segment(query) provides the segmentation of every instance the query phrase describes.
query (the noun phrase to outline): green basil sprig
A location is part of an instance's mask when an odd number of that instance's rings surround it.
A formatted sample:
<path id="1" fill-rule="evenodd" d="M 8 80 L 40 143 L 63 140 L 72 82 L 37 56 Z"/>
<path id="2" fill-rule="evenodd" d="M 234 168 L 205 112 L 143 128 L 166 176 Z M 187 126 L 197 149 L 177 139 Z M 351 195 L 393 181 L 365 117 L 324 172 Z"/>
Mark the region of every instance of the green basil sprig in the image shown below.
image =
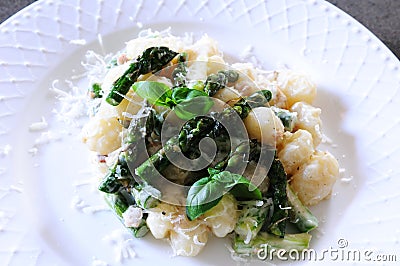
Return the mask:
<path id="1" fill-rule="evenodd" d="M 215 173 L 215 171 L 211 171 L 213 174 L 208 177 L 203 178 L 194 183 L 189 190 L 186 205 L 186 214 L 189 220 L 194 220 L 207 211 L 218 204 L 224 194 L 229 192 L 239 200 L 253 200 L 255 199 L 262 200 L 262 195 L 259 189 L 242 175 L 236 174 L 226 171 Z"/>
<path id="2" fill-rule="evenodd" d="M 155 105 L 167 107 L 173 109 L 178 117 L 184 120 L 188 120 L 200 115 L 205 115 L 210 110 L 214 103 L 210 97 L 205 92 L 183 86 L 181 87 L 177 87 L 171 90 L 169 86 L 163 83 L 154 81 L 141 81 L 136 83 L 131 87 L 138 95 L 147 100 L 152 104 Z"/>
<path id="3" fill-rule="evenodd" d="M 139 96 L 147 100 L 150 104 L 167 107 L 172 108 L 175 104 L 172 98 L 172 92 L 170 88 L 166 84 L 158 82 L 152 81 L 142 81 L 134 83 L 132 88 Z"/>

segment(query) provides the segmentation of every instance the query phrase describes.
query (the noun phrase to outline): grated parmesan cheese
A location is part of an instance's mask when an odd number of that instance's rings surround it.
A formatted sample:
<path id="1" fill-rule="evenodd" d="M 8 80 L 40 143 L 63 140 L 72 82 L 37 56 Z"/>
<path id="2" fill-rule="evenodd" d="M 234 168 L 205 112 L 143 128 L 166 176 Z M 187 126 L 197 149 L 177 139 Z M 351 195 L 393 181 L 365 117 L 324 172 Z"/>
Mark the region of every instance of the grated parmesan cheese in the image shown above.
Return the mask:
<path id="1" fill-rule="evenodd" d="M 97 257 L 93 257 L 92 266 L 108 266 L 109 264 L 101 260 L 96 258 Z"/>
<path id="2" fill-rule="evenodd" d="M 32 123 L 29 127 L 29 131 L 33 132 L 36 131 L 40 131 L 48 128 L 48 124 L 44 117 L 42 117 L 40 122 L 36 122 Z"/>
<path id="3" fill-rule="evenodd" d="M 36 147 L 37 148 L 39 146 L 50 143 L 55 141 L 59 141 L 61 138 L 61 136 L 57 133 L 49 130 L 49 131 L 44 132 L 36 139 L 35 139 L 34 143 L 34 147 Z"/>
<path id="4" fill-rule="evenodd" d="M 127 227 L 131 227 L 138 228 L 141 223 L 143 216 L 143 212 L 141 208 L 135 207 L 131 205 L 128 208 L 122 215 L 124 221 L 124 225 Z"/>
<path id="5" fill-rule="evenodd" d="M 11 145 L 7 144 L 4 147 L 0 148 L 0 156 L 6 156 L 10 153 L 12 149 Z"/>
<path id="6" fill-rule="evenodd" d="M 136 257 L 136 252 L 134 251 L 133 244 L 133 239 L 129 233 L 128 234 L 126 230 L 122 230 L 118 229 L 120 230 L 115 230 L 103 238 L 106 241 L 114 247 L 114 251 L 116 256 L 116 261 L 120 263 L 127 259 Z"/>
<path id="7" fill-rule="evenodd" d="M 80 45 L 84 46 L 82 45 L 86 45 L 87 42 L 85 41 L 87 40 L 81 39 L 73 39 L 75 40 L 70 40 L 69 43 L 71 44 Z"/>

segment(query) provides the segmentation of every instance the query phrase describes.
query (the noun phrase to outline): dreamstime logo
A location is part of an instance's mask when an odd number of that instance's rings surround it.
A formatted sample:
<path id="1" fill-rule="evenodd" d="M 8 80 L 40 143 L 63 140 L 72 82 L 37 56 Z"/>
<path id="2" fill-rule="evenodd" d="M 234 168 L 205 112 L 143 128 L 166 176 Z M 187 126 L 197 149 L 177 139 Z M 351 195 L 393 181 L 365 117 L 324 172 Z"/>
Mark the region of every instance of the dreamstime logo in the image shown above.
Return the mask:
<path id="1" fill-rule="evenodd" d="M 252 166 L 252 171 L 246 170 L 249 162 L 250 144 L 249 136 L 243 119 L 254 107 L 268 106 L 268 100 L 261 106 L 256 92 L 260 90 L 254 82 L 245 74 L 234 71 L 239 74 L 239 80 L 231 83 L 228 76 L 224 82 L 220 72 L 230 70 L 229 66 L 217 63 L 194 61 L 185 63 L 189 66 L 185 75 L 178 78 L 185 79 L 184 83 L 178 86 L 174 85 L 174 72 L 180 65 L 167 67 L 147 78 L 152 84 L 142 83 L 143 86 L 154 86 L 153 94 L 157 93 L 152 102 L 157 113 L 152 108 L 142 107 L 137 114 L 130 114 L 130 110 L 137 110 L 137 102 L 133 101 L 127 106 L 124 124 L 129 125 L 123 139 L 123 147 L 127 152 L 127 162 L 130 170 L 137 182 L 149 185 L 160 192 L 157 196 L 162 201 L 176 205 L 186 205 L 185 197 L 191 187 L 185 179 L 198 179 L 197 175 L 207 175 L 207 169 L 214 166 L 235 152 L 236 147 L 240 147 L 243 158 L 236 160 L 234 165 L 228 163 L 224 169 L 235 174 L 243 175 L 246 171 L 247 177 L 255 187 L 260 186 L 264 180 L 274 157 L 275 139 L 271 142 L 261 141 L 258 157 L 252 159 L 258 163 Z M 222 88 L 215 92 L 217 97 L 210 97 L 199 93 L 207 90 L 206 85 L 206 74 L 211 69 L 215 70 L 213 82 L 227 83 Z M 208 201 L 214 200 L 228 191 L 218 191 Z M 164 84 L 169 87 L 171 91 L 162 91 Z M 159 149 L 156 153 L 147 151 Z"/>
<path id="2" fill-rule="evenodd" d="M 331 247 L 324 249 L 318 251 L 314 249 L 305 249 L 301 250 L 295 249 L 288 249 L 290 250 L 275 248 L 267 243 L 261 244 L 257 252 L 258 259 L 263 260 L 272 260 L 277 259 L 283 261 L 291 260 L 296 261 L 319 261 L 364 262 L 396 262 L 398 258 L 396 254 L 383 254 L 371 249 L 359 250 L 361 249 L 353 249 L 349 248 L 349 243 L 346 239 L 342 238 L 337 241 L 337 247 Z"/>

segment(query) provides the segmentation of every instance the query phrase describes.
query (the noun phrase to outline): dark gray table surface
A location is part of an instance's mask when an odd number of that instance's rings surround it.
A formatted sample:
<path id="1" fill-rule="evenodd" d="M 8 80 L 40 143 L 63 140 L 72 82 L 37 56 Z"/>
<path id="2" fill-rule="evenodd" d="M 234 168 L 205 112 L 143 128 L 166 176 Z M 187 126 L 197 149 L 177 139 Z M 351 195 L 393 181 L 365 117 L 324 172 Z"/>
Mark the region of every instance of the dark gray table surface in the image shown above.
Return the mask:
<path id="1" fill-rule="evenodd" d="M 399 59 L 400 57 L 400 0 L 329 0 L 327 1 L 337 6 L 352 16 L 364 25 L 388 46 Z M 7 19 L 21 9 L 36 1 L 32 0 L 0 0 L 0 23 Z"/>

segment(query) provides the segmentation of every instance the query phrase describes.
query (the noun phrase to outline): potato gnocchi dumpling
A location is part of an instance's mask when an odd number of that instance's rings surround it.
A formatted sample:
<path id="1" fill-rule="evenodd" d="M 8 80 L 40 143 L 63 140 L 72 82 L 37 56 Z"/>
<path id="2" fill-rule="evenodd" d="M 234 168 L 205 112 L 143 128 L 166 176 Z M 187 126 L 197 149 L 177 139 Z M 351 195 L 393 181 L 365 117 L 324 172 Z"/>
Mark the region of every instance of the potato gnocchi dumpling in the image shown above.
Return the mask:
<path id="1" fill-rule="evenodd" d="M 238 213 L 237 207 L 237 203 L 235 199 L 231 194 L 227 193 L 222 198 L 220 202 L 214 207 L 206 212 L 203 216 L 204 223 L 209 227 L 214 235 L 218 237 L 224 237 L 228 234 L 232 232 L 235 227 Z"/>
<path id="2" fill-rule="evenodd" d="M 281 161 L 287 174 L 292 175 L 300 166 L 309 161 L 314 151 L 313 141 L 312 136 L 309 132 L 305 130 L 300 129 L 293 133 L 287 132 L 284 133 L 282 141 L 280 145 L 284 148 L 281 148 L 278 154 L 278 157 Z"/>
<path id="3" fill-rule="evenodd" d="M 339 166 L 337 160 L 328 152 L 316 151 L 311 157 L 309 161 L 301 166 L 299 170 L 295 172 L 291 179 L 291 185 L 293 189 L 297 194 L 297 195 L 302 202 L 307 205 L 314 205 L 326 198 L 331 194 L 332 188 L 336 181 L 339 175 Z"/>
<path id="4" fill-rule="evenodd" d="M 170 232 L 173 228 L 173 222 L 179 215 L 180 211 L 178 207 L 165 203 L 160 203 L 157 207 L 149 211 L 148 216 L 146 222 L 152 234 L 155 238 L 160 239 L 168 237 Z"/>
<path id="5" fill-rule="evenodd" d="M 244 120 L 244 123 L 250 138 L 252 139 L 256 139 L 260 142 L 275 147 L 276 143 L 280 143 L 283 137 L 284 127 L 281 121 L 274 113 L 270 108 L 264 107 L 257 107 L 252 110 Z"/>
<path id="6" fill-rule="evenodd" d="M 296 128 L 306 130 L 311 133 L 313 139 L 314 147 L 316 147 L 321 143 L 323 135 L 322 132 L 322 122 L 320 117 L 321 113 L 321 109 L 313 106 L 304 102 L 296 102 L 289 110 L 297 113 L 297 117 L 298 119 L 296 124 Z"/>
<path id="7" fill-rule="evenodd" d="M 286 96 L 287 100 L 289 106 L 291 106 L 295 103 L 300 101 L 305 102 L 311 104 L 314 100 L 316 96 L 316 87 L 314 83 L 310 81 L 310 80 L 307 76 L 297 73 L 292 70 L 283 70 L 278 72 L 276 79 L 279 87 Z"/>
<path id="8" fill-rule="evenodd" d="M 87 123 L 83 129 L 83 142 L 86 143 L 89 149 L 96 152 L 101 155 L 106 155 L 112 152 L 121 147 L 121 138 L 122 126 L 117 117 L 99 117 L 92 119 Z"/>
<path id="9" fill-rule="evenodd" d="M 233 231 L 237 220 L 237 204 L 235 198 L 228 193 L 224 195 L 219 203 L 208 211 L 201 217 L 192 221 L 188 220 L 185 214 L 185 208 L 165 203 L 160 203 L 156 208 L 149 210 L 148 216 L 146 221 L 149 228 L 154 237 L 158 239 L 169 238 L 176 255 L 191 256 L 196 256 L 202 249 L 207 242 L 210 230 L 216 237 L 224 237 Z"/>

